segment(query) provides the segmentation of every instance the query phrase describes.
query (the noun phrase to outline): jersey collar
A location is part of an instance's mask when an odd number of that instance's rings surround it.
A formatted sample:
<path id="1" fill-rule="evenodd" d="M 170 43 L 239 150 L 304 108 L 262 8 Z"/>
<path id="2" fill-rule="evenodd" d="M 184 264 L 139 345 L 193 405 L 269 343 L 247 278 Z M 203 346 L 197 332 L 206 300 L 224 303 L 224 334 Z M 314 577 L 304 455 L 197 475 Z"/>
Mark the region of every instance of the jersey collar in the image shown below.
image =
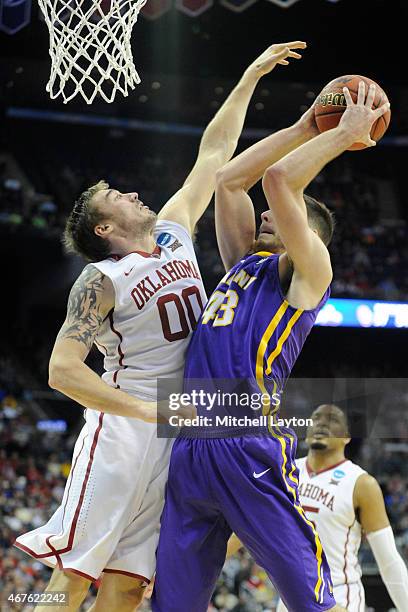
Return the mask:
<path id="1" fill-rule="evenodd" d="M 307 458 L 306 461 L 306 467 L 309 477 L 314 477 L 320 474 L 333 469 L 337 467 L 342 464 L 348 460 L 346 457 L 345 459 L 339 462 L 321 470 L 317 471 L 313 471 L 309 464 Z"/>
<path id="2" fill-rule="evenodd" d="M 121 260 L 122 259 L 130 254 L 134 253 L 138 254 L 143 257 L 148 258 L 160 258 L 161 256 L 161 248 L 158 244 L 156 246 L 152 252 L 150 253 L 140 250 L 131 251 L 125 255 L 121 256 L 117 254 L 112 254 L 109 256 L 113 258 L 117 261 Z"/>

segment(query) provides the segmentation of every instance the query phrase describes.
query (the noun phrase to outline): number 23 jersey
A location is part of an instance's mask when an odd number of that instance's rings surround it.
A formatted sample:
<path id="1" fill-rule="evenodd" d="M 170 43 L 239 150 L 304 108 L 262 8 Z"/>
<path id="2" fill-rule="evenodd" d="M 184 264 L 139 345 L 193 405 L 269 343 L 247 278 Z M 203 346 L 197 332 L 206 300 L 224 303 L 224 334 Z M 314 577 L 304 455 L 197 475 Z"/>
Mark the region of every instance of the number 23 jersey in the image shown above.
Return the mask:
<path id="1" fill-rule="evenodd" d="M 182 379 L 186 351 L 190 335 L 195 327 L 206 301 L 206 295 L 199 271 L 192 241 L 187 229 L 177 223 L 168 221 L 158 221 L 153 234 L 158 245 L 152 253 L 135 251 L 121 258 L 114 256 L 93 265 L 111 280 L 115 291 L 115 304 L 99 331 L 95 343 L 104 356 L 104 369 L 103 380 L 110 385 L 128 392 L 155 399 L 157 391 L 157 378 L 165 377 Z"/>

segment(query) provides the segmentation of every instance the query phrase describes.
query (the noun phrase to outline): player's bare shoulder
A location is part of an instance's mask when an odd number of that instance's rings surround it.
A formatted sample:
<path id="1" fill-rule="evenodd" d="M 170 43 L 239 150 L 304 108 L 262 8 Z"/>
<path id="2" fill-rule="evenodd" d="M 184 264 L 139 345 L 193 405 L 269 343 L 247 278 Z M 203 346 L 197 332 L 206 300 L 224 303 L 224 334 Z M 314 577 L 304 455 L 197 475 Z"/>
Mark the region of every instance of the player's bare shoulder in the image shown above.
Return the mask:
<path id="1" fill-rule="evenodd" d="M 99 329 L 109 312 L 114 306 L 115 299 L 113 286 L 111 280 L 90 263 L 84 269 L 74 284 L 69 294 L 66 318 L 56 340 L 75 340 L 83 344 L 90 350 Z"/>
<path id="2" fill-rule="evenodd" d="M 357 479 L 355 484 L 353 497 L 356 506 L 360 506 L 361 502 L 368 500 L 375 502 L 379 499 L 383 499 L 381 488 L 376 478 L 366 472 L 362 472 Z"/>

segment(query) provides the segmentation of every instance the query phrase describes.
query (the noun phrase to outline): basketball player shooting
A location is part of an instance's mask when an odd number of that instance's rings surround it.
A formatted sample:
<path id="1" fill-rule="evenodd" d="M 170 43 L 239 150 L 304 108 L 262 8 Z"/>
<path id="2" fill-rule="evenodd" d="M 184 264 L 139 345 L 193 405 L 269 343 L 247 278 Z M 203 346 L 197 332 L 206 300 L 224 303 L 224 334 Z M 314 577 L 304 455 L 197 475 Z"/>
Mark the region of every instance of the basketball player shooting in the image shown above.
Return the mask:
<path id="1" fill-rule="evenodd" d="M 313 424 L 308 430 L 306 440 L 308 447 L 307 456 L 295 461 L 299 471 L 299 498 L 307 516 L 315 525 L 327 556 L 333 581 L 335 599 L 350 612 L 365 612 L 365 596 L 361 578 L 362 572 L 357 558 L 363 531 L 371 547 L 385 585 L 398 612 L 405 612 L 408 602 L 408 571 L 396 547 L 393 533 L 388 518 L 381 489 L 376 479 L 360 467 L 345 457 L 345 448 L 351 440 L 346 415 L 337 405 L 321 405 L 311 415 Z M 287 612 L 287 608 L 280 602 L 276 612 Z"/>
<path id="2" fill-rule="evenodd" d="M 228 540 L 233 530 L 248 549 L 257 563 L 266 570 L 289 610 L 307 612 L 343 609 L 335 603 L 329 569 L 317 532 L 299 504 L 295 462 L 296 438 L 292 429 L 276 426 L 270 418 L 280 405 L 272 405 L 272 396 L 281 391 L 321 308 L 328 298 L 332 272 L 327 246 L 333 233 L 333 220 L 325 206 L 304 195 L 305 188 L 324 166 L 356 142 L 372 143 L 369 133 L 373 122 L 389 109 L 388 103 L 376 110 L 371 109 L 376 89 L 371 88 L 366 96 L 365 85 L 360 83 L 357 104 L 353 103 L 347 90 L 347 108 L 337 128 L 316 136 L 311 109 L 298 124 L 254 146 L 231 162 L 219 173 L 216 197 L 217 238 L 227 273 L 209 300 L 189 345 L 185 370 L 185 391 L 189 392 L 199 379 L 209 386 L 215 380 L 246 381 L 246 388 L 261 391 L 269 400 L 263 411 L 269 424 L 242 425 L 226 422 L 185 428 L 173 447 L 157 557 L 157 573 L 152 602 L 154 612 L 205 612 L 226 554 Z M 255 222 L 252 203 L 246 191 L 263 174 L 263 187 L 270 209 L 263 213 L 259 236 L 255 242 Z M 255 419 L 252 407 L 238 402 L 232 406 L 216 405 L 228 415 Z M 208 406 L 198 405 L 198 417 L 208 415 Z"/>
<path id="3" fill-rule="evenodd" d="M 158 216 L 142 203 L 137 192 L 122 194 L 102 181 L 86 190 L 78 199 L 66 224 L 65 241 L 68 247 L 92 263 L 84 268 L 70 292 L 66 319 L 58 335 L 50 361 L 50 385 L 87 408 L 84 426 L 75 445 L 71 469 L 61 505 L 45 525 L 17 538 L 16 546 L 55 569 L 46 591 L 67 591 L 69 596 L 67 611 L 77 610 L 85 598 L 91 583 L 103 575 L 93 611 L 119 610 L 123 612 L 134 610 L 143 597 L 143 585 L 148 583 L 155 570 L 155 553 L 172 440 L 156 438 L 156 384 L 159 377 L 182 378 L 185 351 L 192 331 L 206 301 L 191 238 L 195 226 L 209 204 L 215 188 L 217 171 L 231 158 L 241 132 L 247 108 L 258 81 L 278 64 L 287 66 L 290 58 L 301 58 L 295 49 L 304 49 L 305 43 L 293 42 L 271 46 L 250 65 L 237 85 L 203 133 L 196 163 L 181 189 L 164 206 Z M 101 378 L 84 363 L 94 342 L 103 354 L 105 371 Z M 48 605 L 43 611 L 56 609 Z"/>

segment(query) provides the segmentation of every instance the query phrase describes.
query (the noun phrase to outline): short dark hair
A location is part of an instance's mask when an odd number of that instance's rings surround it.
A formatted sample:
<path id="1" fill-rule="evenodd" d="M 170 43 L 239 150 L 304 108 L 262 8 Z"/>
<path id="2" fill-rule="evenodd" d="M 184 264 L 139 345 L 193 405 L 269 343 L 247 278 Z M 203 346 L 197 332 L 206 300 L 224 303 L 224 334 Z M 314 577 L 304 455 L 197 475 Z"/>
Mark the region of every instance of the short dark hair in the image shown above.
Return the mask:
<path id="1" fill-rule="evenodd" d="M 110 245 L 107 240 L 95 234 L 94 230 L 95 226 L 103 220 L 103 215 L 98 211 L 96 207 L 90 205 L 93 196 L 99 191 L 109 188 L 109 184 L 102 180 L 84 191 L 76 201 L 72 210 L 67 220 L 63 236 L 63 243 L 66 251 L 80 255 L 88 261 L 93 262 L 105 259 L 110 256 Z"/>
<path id="2" fill-rule="evenodd" d="M 335 220 L 333 215 L 326 206 L 325 204 L 308 195 L 304 194 L 304 199 L 307 209 L 308 220 L 312 227 L 316 229 L 321 239 L 327 247 L 331 243 L 335 225 Z"/>

